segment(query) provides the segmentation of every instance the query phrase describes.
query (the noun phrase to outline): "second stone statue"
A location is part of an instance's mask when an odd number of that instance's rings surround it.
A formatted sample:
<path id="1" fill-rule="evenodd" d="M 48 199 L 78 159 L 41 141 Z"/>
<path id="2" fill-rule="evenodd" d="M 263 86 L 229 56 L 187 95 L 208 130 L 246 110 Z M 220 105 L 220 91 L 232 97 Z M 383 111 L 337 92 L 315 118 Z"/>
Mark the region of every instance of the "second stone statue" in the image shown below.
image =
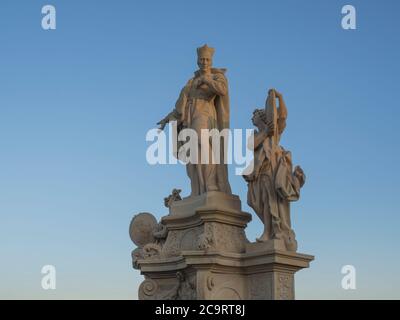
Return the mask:
<path id="1" fill-rule="evenodd" d="M 297 243 L 294 232 L 291 226 L 290 211 L 290 201 L 298 201 L 300 194 L 300 188 L 305 184 L 305 176 L 302 169 L 298 166 L 292 172 L 292 160 L 291 153 L 283 148 L 279 143 L 282 134 L 286 126 L 287 110 L 282 94 L 272 88 L 268 94 L 265 109 L 256 109 L 253 113 L 252 121 L 256 128 L 254 134 L 249 140 L 248 147 L 254 151 L 254 161 L 251 166 L 251 173 L 242 176 L 248 183 L 248 191 L 247 202 L 254 210 L 264 225 L 264 232 L 256 241 L 263 242 L 276 242 L 275 247 L 292 251 L 297 251 Z M 279 100 L 279 107 L 276 106 L 276 100 Z"/>

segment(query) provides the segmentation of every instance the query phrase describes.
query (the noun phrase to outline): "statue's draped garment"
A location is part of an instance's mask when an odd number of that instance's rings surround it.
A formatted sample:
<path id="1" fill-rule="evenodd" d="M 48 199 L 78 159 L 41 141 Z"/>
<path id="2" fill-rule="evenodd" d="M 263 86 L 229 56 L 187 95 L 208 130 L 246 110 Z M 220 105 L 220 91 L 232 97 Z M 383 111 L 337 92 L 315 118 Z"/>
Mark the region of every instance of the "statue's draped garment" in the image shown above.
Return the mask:
<path id="1" fill-rule="evenodd" d="M 293 174 L 291 153 L 279 145 L 281 135 L 286 126 L 287 111 L 286 107 L 283 103 L 277 110 L 274 99 L 268 97 L 266 105 L 267 125 L 271 123 L 273 124 L 271 128 L 274 132 L 272 136 L 268 136 L 265 131 L 255 131 L 253 136 L 249 138 L 248 146 L 254 153 L 253 172 L 247 176 L 249 182 L 248 187 L 248 195 L 247 200 L 250 207 L 252 207 L 264 224 L 264 228 L 263 241 L 273 239 L 283 239 L 288 249 L 295 251 L 297 248 L 297 243 L 295 239 L 295 234 L 291 227 L 290 214 L 290 201 L 295 201 L 299 199 L 301 185 L 297 177 Z"/>
<path id="2" fill-rule="evenodd" d="M 259 137 L 265 133 L 255 132 L 253 149 L 254 151 L 254 170 L 250 178 L 251 179 L 248 186 L 248 205 L 252 207 L 266 227 L 266 234 L 272 239 L 278 239 L 282 238 L 287 242 L 296 246 L 294 233 L 291 227 L 290 214 L 290 201 L 295 201 L 299 199 L 300 193 L 300 182 L 292 175 L 292 167 L 291 152 L 284 150 L 280 145 L 273 153 L 271 149 L 270 138 Z"/>
<path id="3" fill-rule="evenodd" d="M 191 181 L 191 196 L 199 195 L 208 191 L 221 191 L 230 194 L 231 190 L 228 179 L 227 166 L 224 160 L 227 153 L 227 139 L 221 139 L 220 144 L 220 160 L 219 164 L 201 164 L 201 147 L 208 148 L 210 157 L 212 153 L 212 138 L 205 141 L 201 141 L 201 130 L 206 129 L 210 130 L 215 129 L 221 130 L 229 128 L 229 105 L 228 84 L 225 75 L 225 69 L 220 69 L 212 68 L 211 73 L 210 80 L 205 84 L 199 86 L 197 81 L 201 75 L 200 71 L 196 71 L 194 77 L 190 79 L 182 90 L 176 103 L 174 113 L 178 116 L 179 129 L 188 128 L 195 130 L 197 134 L 199 146 L 198 153 L 198 163 L 187 163 L 187 173 Z M 202 146 L 201 143 L 207 144 Z"/>

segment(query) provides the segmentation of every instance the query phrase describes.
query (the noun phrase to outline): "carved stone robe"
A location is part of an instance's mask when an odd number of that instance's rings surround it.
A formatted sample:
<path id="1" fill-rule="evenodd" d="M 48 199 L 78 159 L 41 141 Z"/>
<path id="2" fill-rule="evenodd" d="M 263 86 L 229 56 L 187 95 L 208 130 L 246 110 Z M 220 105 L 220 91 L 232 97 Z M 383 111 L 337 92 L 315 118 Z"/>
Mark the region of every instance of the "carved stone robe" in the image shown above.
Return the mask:
<path id="1" fill-rule="evenodd" d="M 254 138 L 254 145 L 249 145 L 254 151 L 254 168 L 252 173 L 247 176 L 248 184 L 248 194 L 247 201 L 249 206 L 252 207 L 258 216 L 264 224 L 264 232 L 262 238 L 263 242 L 270 239 L 283 239 L 288 250 L 296 251 L 297 247 L 297 243 L 295 239 L 295 234 L 291 227 L 290 214 L 290 201 L 298 200 L 300 195 L 300 183 L 296 177 L 292 174 L 292 166 L 291 153 L 285 150 L 279 145 L 274 147 L 266 133 L 255 131 Z"/>
<path id="2" fill-rule="evenodd" d="M 211 69 L 211 80 L 199 86 L 197 80 L 201 75 L 200 71 L 196 71 L 194 77 L 190 79 L 182 90 L 176 103 L 174 112 L 178 117 L 178 129 L 190 128 L 196 131 L 199 141 L 198 164 L 187 163 L 187 173 L 191 181 L 191 196 L 199 195 L 208 191 L 220 191 L 231 194 L 231 189 L 228 179 L 227 166 L 224 162 L 224 158 L 228 142 L 223 138 L 220 144 L 220 164 L 201 164 L 201 129 L 216 129 L 221 130 L 229 128 L 229 104 L 228 85 L 227 80 L 224 74 L 226 69 Z M 212 141 L 208 138 L 207 145 L 210 156 L 212 153 Z"/>

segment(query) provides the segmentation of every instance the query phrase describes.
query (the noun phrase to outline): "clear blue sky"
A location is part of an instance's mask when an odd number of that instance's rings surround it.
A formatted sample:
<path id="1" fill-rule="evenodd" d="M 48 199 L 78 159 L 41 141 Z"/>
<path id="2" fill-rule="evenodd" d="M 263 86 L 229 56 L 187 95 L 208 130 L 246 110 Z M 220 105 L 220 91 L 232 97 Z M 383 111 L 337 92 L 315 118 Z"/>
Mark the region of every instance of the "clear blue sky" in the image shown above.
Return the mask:
<path id="1" fill-rule="evenodd" d="M 399 139 L 400 45 L 398 39 L 400 28 L 400 1 L 394 1 L 153 1 L 1 0 L 0 6 L 0 298 L 108 298 L 135 299 L 142 277 L 131 266 L 130 252 L 134 247 L 128 236 L 128 226 L 134 213 L 148 211 L 160 217 L 166 213 L 162 200 L 173 187 L 181 187 L 185 196 L 190 190 L 184 167 L 172 166 L 148 166 L 145 157 L 146 147 L 145 134 L 173 106 L 181 88 L 196 68 L 195 48 L 206 43 L 216 48 L 214 66 L 228 68 L 231 102 L 231 123 L 233 128 L 251 128 L 251 111 L 264 104 L 267 88 L 274 87 L 284 94 L 289 111 L 288 125 L 281 144 L 293 152 L 294 162 L 302 166 L 308 178 L 300 201 L 292 205 L 293 223 L 299 244 L 299 251 L 317 256 L 310 269 L 299 272 L 296 277 L 296 293 L 298 299 L 317 298 L 400 298 L 399 215 Z M 41 27 L 41 6 L 52 3 L 57 8 L 57 30 L 44 32 Z M 40 285 L 42 265 L 53 264 L 57 270 L 57 291 L 43 291 Z M 357 30 L 346 31 L 341 28 L 341 7 L 350 3 L 357 8 Z M 357 291 L 341 290 L 341 266 L 353 264 L 357 271 Z M 241 197 L 244 210 L 251 211 L 245 203 L 246 184 L 231 172 L 230 179 L 234 193 Z M 261 223 L 255 216 L 248 229 L 248 237 L 252 240 L 261 233 Z"/>

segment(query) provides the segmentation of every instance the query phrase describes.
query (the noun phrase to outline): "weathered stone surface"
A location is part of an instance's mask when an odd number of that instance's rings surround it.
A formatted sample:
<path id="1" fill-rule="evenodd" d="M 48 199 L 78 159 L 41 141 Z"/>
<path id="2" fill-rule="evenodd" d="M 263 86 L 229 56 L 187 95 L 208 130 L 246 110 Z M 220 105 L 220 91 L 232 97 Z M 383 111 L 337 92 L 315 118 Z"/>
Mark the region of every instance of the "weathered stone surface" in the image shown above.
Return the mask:
<path id="1" fill-rule="evenodd" d="M 224 299 L 234 300 L 247 299 L 273 299 L 288 300 L 295 299 L 294 276 L 297 271 L 308 267 L 314 256 L 297 253 L 297 243 L 290 217 L 290 202 L 300 198 L 300 188 L 305 184 L 305 174 L 299 166 L 292 168 L 291 154 L 278 143 L 286 126 L 287 110 L 282 94 L 272 88 L 268 94 L 265 109 L 255 109 L 252 121 L 257 128 L 248 146 L 254 153 L 254 161 L 243 177 L 248 184 L 248 202 L 264 225 L 264 231 L 254 244 L 246 239 L 245 228 L 252 218 L 250 214 L 242 211 L 240 198 L 231 193 L 226 166 L 221 155 L 221 162 L 217 164 L 211 162 L 203 163 L 201 155 L 196 155 L 198 162 L 186 164 L 186 169 L 191 182 L 191 195 L 182 199 L 179 189 L 173 189 L 171 194 L 164 199 L 164 204 L 170 212 L 159 221 L 150 213 L 142 213 L 134 217 L 130 226 L 130 238 L 139 247 L 132 251 L 132 264 L 145 278 L 139 289 L 139 299 L 145 300 Z M 176 121 L 178 130 L 191 129 L 197 133 L 204 129 L 229 129 L 229 100 L 227 82 L 224 69 L 211 68 L 214 49 L 204 46 L 198 49 L 198 69 L 182 90 L 174 109 L 160 123 L 160 129 L 164 128 L 167 122 Z M 207 157 L 213 154 L 212 146 L 218 145 L 212 138 L 199 143 L 206 149 L 201 149 L 201 154 Z M 224 150 L 228 143 L 224 138 L 220 150 Z"/>
<path id="2" fill-rule="evenodd" d="M 153 294 L 139 295 L 144 299 L 165 299 L 174 295 L 179 285 L 176 274 L 176 269 L 186 276 L 182 278 L 190 279 L 190 283 L 185 283 L 184 287 L 191 293 L 179 296 L 182 299 L 189 298 L 205 299 L 294 299 L 294 275 L 296 271 L 308 267 L 313 258 L 312 256 L 275 250 L 262 252 L 221 254 L 216 252 L 190 251 L 182 252 L 182 256 L 173 258 L 159 259 L 157 263 L 145 260 L 139 262 L 142 273 L 147 277 L 143 285 L 151 283 L 149 279 L 155 283 L 150 288 L 157 287 Z"/>
<path id="3" fill-rule="evenodd" d="M 257 128 L 247 146 L 254 152 L 254 160 L 243 176 L 248 184 L 247 204 L 254 210 L 264 225 L 264 232 L 256 241 L 263 242 L 279 241 L 283 243 L 287 251 L 297 251 L 296 235 L 291 225 L 290 208 L 290 202 L 299 200 L 300 190 L 305 182 L 305 174 L 299 165 L 292 170 L 292 155 L 279 144 L 281 136 L 286 128 L 287 110 L 282 94 L 272 88 L 268 93 L 265 109 L 256 109 L 253 114 L 252 121 Z M 278 98 L 279 107 L 275 104 Z"/>
<path id="4" fill-rule="evenodd" d="M 174 202 L 171 208 L 171 214 L 162 218 L 162 223 L 166 226 L 169 231 L 166 241 L 163 248 L 163 255 L 166 257 L 179 255 L 182 251 L 193 250 L 214 250 L 228 252 L 244 252 L 247 241 L 245 234 L 244 229 L 251 218 L 249 214 L 241 211 L 241 204 L 239 198 L 233 195 L 229 195 L 221 192 L 214 191 L 194 197 L 191 197 L 178 202 Z"/>
<path id="5" fill-rule="evenodd" d="M 173 220 L 176 218 L 190 217 L 194 215 L 197 211 L 202 211 L 219 210 L 224 212 L 239 213 L 241 212 L 241 202 L 238 196 L 229 194 L 223 192 L 215 191 L 209 191 L 211 192 L 204 193 L 198 196 L 193 196 L 185 198 L 182 200 L 173 202 L 170 207 L 170 215 L 163 218 L 164 221 Z"/>
<path id="6" fill-rule="evenodd" d="M 190 129 L 196 132 L 199 138 L 202 130 L 208 130 L 217 129 L 220 131 L 229 128 L 230 106 L 229 102 L 228 83 L 227 79 L 225 75 L 226 69 L 212 67 L 214 49 L 205 45 L 197 49 L 197 63 L 199 68 L 188 81 L 181 91 L 174 108 L 168 115 L 158 122 L 162 131 L 167 123 L 173 121 L 177 121 L 177 127 L 179 132 L 185 129 Z M 226 193 L 231 194 L 231 188 L 228 180 L 227 163 L 224 159 L 225 153 L 220 153 L 220 163 L 215 163 L 211 161 L 213 150 L 213 142 L 198 140 L 201 145 L 196 156 L 197 161 L 188 162 L 186 166 L 188 176 L 191 182 L 191 195 L 195 196 L 212 191 L 220 191 Z M 228 141 L 224 139 L 221 143 L 221 150 L 226 150 Z M 209 158 L 208 163 L 202 163 L 202 158 Z"/>
<path id="7" fill-rule="evenodd" d="M 129 229 L 129 233 L 132 241 L 139 247 L 141 247 L 148 243 L 155 242 L 154 236 L 152 231 L 157 226 L 157 221 L 153 215 L 149 213 L 138 213 L 132 220 Z"/>
<path id="8" fill-rule="evenodd" d="M 280 240 L 272 240 L 265 242 L 250 243 L 246 238 L 244 230 L 251 218 L 249 214 L 241 211 L 240 200 L 236 211 L 224 211 L 226 197 L 218 192 L 208 195 L 216 201 L 211 206 L 202 205 L 190 215 L 177 215 L 171 214 L 162 218 L 160 223 L 168 230 L 166 240 L 162 245 L 146 244 L 141 251 L 155 247 L 153 255 L 144 253 L 134 262 L 146 279 L 142 284 L 139 291 L 139 299 L 294 299 L 294 273 L 303 268 L 307 268 L 314 257 L 307 255 L 287 251 L 284 243 Z M 186 207 L 192 211 L 193 202 L 202 201 L 207 203 L 207 195 L 200 195 L 201 199 L 193 199 L 182 204 L 181 211 Z M 221 197 L 221 205 L 218 205 L 217 197 Z"/>

